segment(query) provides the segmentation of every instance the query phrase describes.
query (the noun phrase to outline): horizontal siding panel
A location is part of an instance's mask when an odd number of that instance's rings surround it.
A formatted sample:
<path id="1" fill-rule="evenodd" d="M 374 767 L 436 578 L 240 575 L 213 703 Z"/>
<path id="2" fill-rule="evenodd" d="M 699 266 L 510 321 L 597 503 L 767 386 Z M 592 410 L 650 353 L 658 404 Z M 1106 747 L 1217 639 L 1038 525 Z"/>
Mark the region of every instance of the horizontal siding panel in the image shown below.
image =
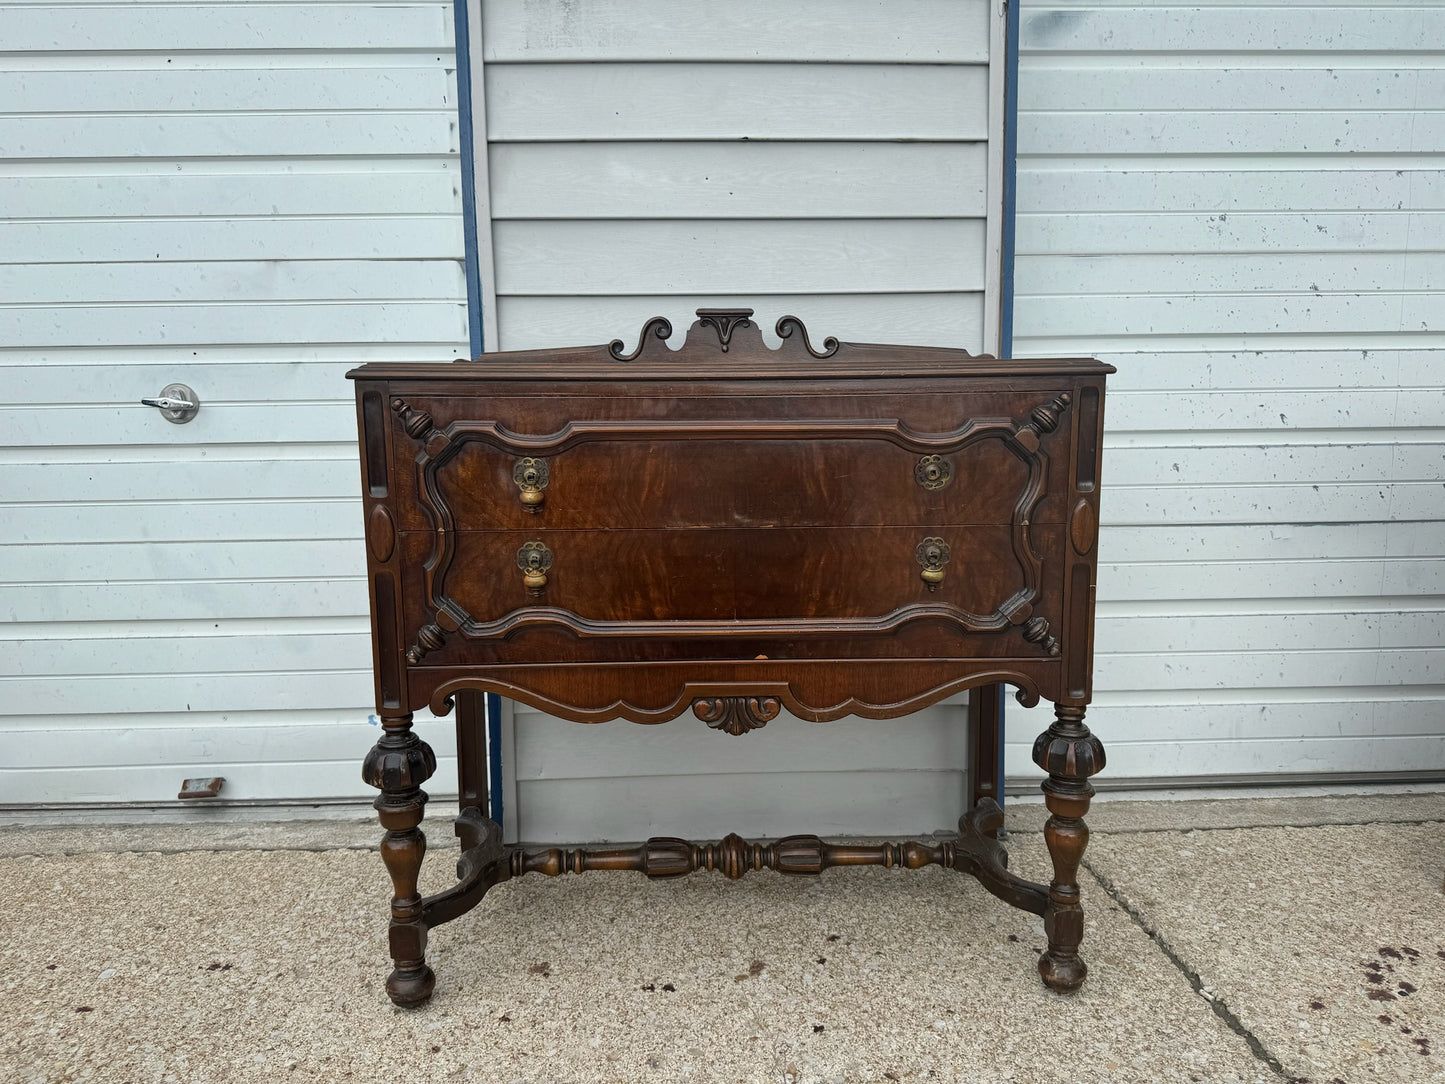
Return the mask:
<path id="1" fill-rule="evenodd" d="M 355 404 L 350 399 L 318 404 L 294 403 L 209 403 L 202 397 L 202 409 L 194 420 L 181 427 L 165 421 L 154 408 L 142 407 L 138 401 L 120 406 L 89 406 L 41 408 L 0 408 L 0 421 L 10 447 L 46 447 L 57 443 L 71 447 L 91 447 L 135 443 L 190 446 L 198 442 L 263 445 L 273 444 L 277 435 L 326 443 L 343 442 L 356 436 Z"/>
<path id="2" fill-rule="evenodd" d="M 1355 67 L 1333 55 L 1324 53 L 1311 56 L 1295 56 L 1274 66 L 1233 66 L 1229 55 L 1201 58 L 1208 66 L 1190 67 L 1154 62 L 1125 67 L 1101 66 L 1093 57 L 1054 66 L 1045 62 L 1031 67 L 1028 79 L 1020 83 L 1020 108 L 1034 115 L 1095 110 L 1123 118 L 1146 102 L 1150 111 L 1215 112 L 1223 118 L 1249 107 L 1250 103 L 1269 102 L 1271 116 L 1277 111 L 1328 112 L 1349 115 L 1371 110 L 1396 111 L 1390 126 L 1409 128 L 1414 110 L 1445 110 L 1445 70 L 1383 66 Z M 1300 150 L 1299 141 L 1270 143 L 1268 151 L 1284 144 Z"/>
<path id="3" fill-rule="evenodd" d="M 364 699 L 353 702 L 357 707 L 349 721 L 341 721 L 330 713 L 328 719 L 309 722 L 290 735 L 277 725 L 181 726 L 158 728 L 139 722 L 109 732 L 88 734 L 85 743 L 77 743 L 73 767 L 78 770 L 110 767 L 125 768 L 203 766 L 220 758 L 238 762 L 260 763 L 276 756 L 278 744 L 287 751 L 287 759 L 300 766 L 333 762 L 348 749 L 355 749 L 356 782 L 361 785 L 359 766 L 378 729 L 368 725 Z M 56 767 L 37 754 L 49 742 L 63 740 L 65 732 L 26 730 L 11 733 L 23 733 L 30 741 L 19 743 L 18 756 L 8 761 L 7 767 L 19 770 L 40 770 Z M 446 756 L 455 757 L 455 747 L 436 750 Z M 178 790 L 181 776 L 172 771 L 177 784 L 170 789 Z"/>
<path id="4" fill-rule="evenodd" d="M 1119 654 L 1100 652 L 1096 659 L 1095 684 L 1118 690 L 1167 690 L 1181 687 L 1202 688 L 1284 688 L 1445 683 L 1445 648 L 1398 648 L 1386 652 L 1375 647 L 1352 650 L 1317 649 L 1308 651 L 1270 650 L 1201 652 L 1173 651 L 1161 660 L 1157 653 Z"/>
<path id="5" fill-rule="evenodd" d="M 1096 701 L 1089 718 L 1108 746 L 1112 780 L 1224 774 L 1400 770 L 1445 764 L 1441 643 L 1445 641 L 1445 432 L 1441 429 L 1445 359 L 1433 341 L 1445 271 L 1445 177 L 1429 158 L 1445 140 L 1444 7 L 1316 2 L 1246 5 L 1208 1 L 1185 8 L 1122 3 L 1026 7 L 1022 15 L 1015 347 L 1020 354 L 1094 353 L 1120 366 L 1111 383 L 1098 589 Z M 1007 771 L 1033 775 L 1025 742 L 1008 743 Z"/>
<path id="6" fill-rule="evenodd" d="M 571 779 L 600 779 L 635 774 L 639 769 L 636 749 L 625 739 L 635 735 L 646 749 L 645 770 L 649 776 L 690 776 L 749 773 L 786 774 L 805 764 L 810 771 L 862 771 L 870 767 L 879 732 L 886 731 L 890 770 L 927 770 L 953 764 L 961 771 L 967 758 L 966 708 L 933 708 L 896 720 L 865 720 L 851 717 L 826 723 L 805 722 L 785 712 L 747 741 L 718 742 L 718 734 L 689 715 L 667 723 L 644 726 L 623 721 L 580 725 L 520 707 L 516 715 L 514 773 L 518 782 Z"/>
<path id="7" fill-rule="evenodd" d="M 72 305 L 220 302 L 241 306 L 267 301 L 454 301 L 465 291 L 461 264 L 436 260 L 237 261 L 233 262 L 193 261 L 80 264 L 0 264 L 0 321 L 9 310 L 26 305 L 48 305 L 70 313 Z"/>
<path id="8" fill-rule="evenodd" d="M 1111 394 L 1116 391 L 1142 391 L 1283 389 L 1297 390 L 1303 386 L 1335 390 L 1361 388 L 1390 389 L 1415 385 L 1439 387 L 1445 370 L 1445 350 L 1363 349 L 1270 350 L 1267 355 L 1261 350 L 1212 351 L 1184 350 L 1168 353 L 1135 352 L 1110 356 L 1120 371 L 1109 379 Z"/>
<path id="9" fill-rule="evenodd" d="M 1322 732 L 1339 739 L 1439 736 L 1438 718 L 1430 699 L 1440 690 L 1427 686 L 1412 691 L 1378 687 L 1318 692 L 1308 688 L 1294 691 L 1292 698 L 1289 690 L 1241 690 L 1237 695 L 1210 690 L 1171 694 L 1169 702 L 1157 705 L 1137 703 L 1138 693 L 1106 694 L 1095 702 L 1091 715 L 1104 716 L 1119 745 L 1148 741 L 1163 729 L 1177 736 L 1174 743 L 1184 748 L 1194 742 L 1241 741 L 1308 738 Z M 1187 719 L 1187 732 L 1180 724 Z"/>
<path id="10" fill-rule="evenodd" d="M 986 143 L 744 142 L 495 143 L 489 151 L 493 219 L 784 219 L 933 218 L 987 215 Z"/>
<path id="11" fill-rule="evenodd" d="M 96 500 L 82 504 L 23 504 L 6 507 L 0 531 L 0 544 L 35 543 L 56 540 L 83 540 L 89 543 L 108 542 L 255 540 L 277 537 L 279 520 L 287 537 L 322 539 L 352 537 L 358 534 L 358 501 L 350 498 L 275 500 L 191 500 L 179 498 L 162 502 L 111 502 Z"/>
<path id="12" fill-rule="evenodd" d="M 1176 653 L 1216 653 L 1223 656 L 1276 648 L 1282 630 L 1288 631 L 1290 645 L 1298 652 L 1376 649 L 1415 649 L 1423 643 L 1445 644 L 1445 608 L 1425 611 L 1306 613 L 1273 612 L 1268 614 L 1162 615 L 1100 616 L 1096 624 L 1098 651 L 1104 655 L 1156 656 L 1168 651 L 1172 667 Z M 1114 683 L 1111 688 L 1133 687 Z"/>
<path id="13" fill-rule="evenodd" d="M 0 204 L 10 209 L 12 217 L 23 219 L 195 218 L 250 216 L 348 216 L 404 212 L 421 215 L 460 215 L 460 179 L 456 163 L 446 160 L 357 160 L 347 169 L 298 158 L 280 162 L 260 161 L 251 168 L 189 161 L 157 163 L 82 160 L 33 164 L 34 172 L 19 172 L 20 162 L 0 162 Z"/>
<path id="14" fill-rule="evenodd" d="M 982 291 L 986 271 L 978 256 L 984 249 L 984 220 L 942 219 L 938 220 L 758 221 L 568 222 L 506 221 L 494 223 L 498 294 L 576 297 L 589 295 L 735 293 L 778 294 L 872 292 L 881 294 Z M 646 260 L 618 260 L 618 253 L 630 250 L 647 253 Z"/>
<path id="15" fill-rule="evenodd" d="M 317 3 L 289 2 L 278 6 L 226 3 L 136 3 L 75 6 L 67 4 L 0 4 L 0 21 L 5 27 L 5 51 L 33 53 L 160 53 L 186 51 L 357 50 L 452 50 L 452 27 L 445 6 L 435 3 Z"/>
<path id="16" fill-rule="evenodd" d="M 238 580 L 257 581 L 281 574 L 302 579 L 315 579 L 338 575 L 359 576 L 364 574 L 366 559 L 361 536 L 362 520 L 361 503 L 356 501 L 354 534 L 335 539 L 268 538 L 245 541 L 214 540 L 201 547 L 192 542 L 54 542 L 43 545 L 9 544 L 0 553 L 0 582 L 7 585 L 75 583 L 125 581 L 156 584 L 175 581 Z M 0 639 L 17 634 L 12 630 L 0 630 Z"/>
<path id="17" fill-rule="evenodd" d="M 1185 7 L 1132 4 L 1125 6 L 1030 7 L 1020 21 L 1020 50 L 1027 53 L 1169 54 L 1328 52 L 1338 66 L 1345 67 L 1351 54 L 1426 52 L 1445 39 L 1445 10 L 1420 6 L 1360 5 Z"/>
<path id="18" fill-rule="evenodd" d="M 183 776 L 223 774 L 228 798 L 363 797 L 357 764 L 377 732 L 365 724 L 372 692 L 365 569 L 354 457 L 355 413 L 345 371 L 363 359 L 447 359 L 467 347 L 451 4 L 443 3 L 140 3 L 0 5 L 8 61 L 0 78 L 0 207 L 0 371 L 7 379 L 0 495 L 3 733 L 26 749 L 21 768 L 0 770 L 3 802 L 172 800 Z M 137 401 L 176 380 L 196 388 L 204 407 L 192 424 L 174 427 Z M 341 753 L 344 719 L 356 753 Z"/>
<path id="19" fill-rule="evenodd" d="M 34 221 L 0 220 L 0 249 L 8 263 L 73 263 L 213 260 L 426 259 L 463 259 L 463 240 L 455 216 L 395 213 L 359 216 L 313 217 L 246 217 L 158 218 Z"/>
<path id="20" fill-rule="evenodd" d="M 169 620 L 218 620 L 248 618 L 276 619 L 282 615 L 300 614 L 317 617 L 355 617 L 370 612 L 365 577 L 359 574 L 353 579 L 335 577 L 293 580 L 282 577 L 247 580 L 173 581 L 164 597 L 164 611 L 158 609 L 158 584 L 143 579 L 133 583 L 79 584 L 0 586 L 0 617 L 13 622 L 145 621 L 162 614 Z M 149 687 L 137 686 L 137 698 L 128 702 L 110 701 L 94 710 L 109 712 L 121 707 L 136 707 L 150 702 Z M 248 706 L 244 701 L 236 701 L 237 708 Z"/>
<path id="21" fill-rule="evenodd" d="M 1035 112 L 1019 141 L 1019 155 L 1072 153 L 1082 146 L 1107 146 L 1112 154 L 1202 154 L 1219 155 L 1268 153 L 1287 145 L 1293 154 L 1366 153 L 1376 154 L 1434 152 L 1445 139 L 1445 112 L 1407 111 L 1272 111 L 1251 113 L 1246 124 L 1237 115 L 1203 110 L 1195 112 Z"/>
<path id="22" fill-rule="evenodd" d="M 233 114 L 284 111 L 286 124 L 301 110 L 409 112 L 427 113 L 455 100 L 453 82 L 440 61 L 395 63 L 380 67 L 381 57 L 373 57 L 369 66 L 279 67 L 262 59 L 250 64 L 178 70 L 158 57 L 154 68 L 118 67 L 28 69 L 0 72 L 0 98 L 9 113 L 31 112 L 48 115 L 45 120 L 64 120 L 54 114 L 176 113 L 190 111 Z"/>
<path id="23" fill-rule="evenodd" d="M 1067 254 L 1102 255 L 1164 253 L 1172 254 L 1227 253 L 1249 254 L 1278 251 L 1317 253 L 1398 252 L 1407 249 L 1434 252 L 1445 250 L 1445 213 L 1282 211 L 1272 213 L 1164 214 L 1077 214 L 1019 213 L 1016 237 L 1020 254 Z M 1027 293 L 1029 283 L 1019 283 Z"/>
<path id="24" fill-rule="evenodd" d="M 952 770 L 897 772 L 877 768 L 866 772 L 768 774 L 764 776 L 710 775 L 546 781 L 517 784 L 517 829 L 523 841 L 543 843 L 575 842 L 580 829 L 590 841 L 630 841 L 665 834 L 710 840 L 732 831 L 749 838 L 766 838 L 782 831 L 837 835 L 911 835 L 954 829 L 965 794 L 961 773 Z M 798 810 L 787 825 L 778 825 L 778 793 L 790 794 Z"/>
<path id="25" fill-rule="evenodd" d="M 291 803 L 312 799 L 373 799 L 377 793 L 361 780 L 357 757 L 349 756 L 305 763 L 273 758 L 284 757 L 284 738 L 279 738 L 270 751 L 271 760 L 232 760 L 222 753 L 182 764 L 74 769 L 67 766 L 11 771 L 0 768 L 0 793 L 6 806 L 81 802 L 107 804 L 173 802 L 184 778 L 217 775 L 226 779 L 222 797 Z M 434 799 L 456 790 L 456 759 L 438 757 L 438 770 L 427 788 Z M 148 735 L 140 734 L 135 739 L 143 742 Z"/>
<path id="26" fill-rule="evenodd" d="M 125 637 L 85 637 L 6 641 L 5 658 L 0 661 L 0 678 L 106 677 L 119 678 L 175 674 L 195 675 L 197 689 L 213 678 L 230 674 L 265 673 L 293 675 L 302 670 L 355 671 L 366 677 L 360 692 L 366 694 L 370 676 L 371 640 L 364 622 L 356 622 L 356 630 L 348 634 L 333 632 L 278 635 L 205 635 Z M 355 702 L 366 704 L 368 697 L 363 695 Z M 26 714 L 18 709 L 10 714 Z"/>
<path id="27" fill-rule="evenodd" d="M 1154 486 L 1175 489 L 1196 486 L 1254 485 L 1291 482 L 1319 485 L 1318 479 L 1331 479 L 1328 484 L 1374 482 L 1445 480 L 1445 445 L 1435 442 L 1414 444 L 1368 443 L 1317 446 L 1291 444 L 1209 447 L 1182 441 L 1178 447 L 1122 447 L 1109 449 L 1106 462 L 1110 505 L 1122 487 Z"/>
<path id="28" fill-rule="evenodd" d="M 695 309 L 703 307 L 754 307 L 766 341 L 776 345 L 772 330 L 778 318 L 788 313 L 803 319 L 815 344 L 831 335 L 846 341 L 882 342 L 960 347 L 980 351 L 983 334 L 983 293 L 970 294 L 830 295 L 825 294 L 753 296 L 748 294 L 638 297 L 501 297 L 498 303 L 502 350 L 575 344 L 615 335 L 632 347 L 645 321 L 656 315 L 668 316 L 678 334 L 693 322 Z"/>
<path id="29" fill-rule="evenodd" d="M 1439 517 L 1445 502 L 1445 484 L 1406 482 L 1350 484 L 1324 483 L 1278 486 L 1260 484 L 1208 486 L 1148 486 L 1112 488 L 1108 495 L 1108 523 L 1171 523 L 1177 526 L 1226 523 L 1327 522 L 1353 523 L 1362 521 L 1431 520 Z"/>
<path id="30" fill-rule="evenodd" d="M 1049 213 L 1271 212 L 1281 208 L 1308 207 L 1318 211 L 1406 211 L 1445 210 L 1445 177 L 1440 170 L 1412 162 L 1401 162 L 1403 168 L 1385 169 L 1333 159 L 1301 158 L 1289 169 L 1287 160 L 1275 155 L 1267 167 L 1239 168 L 1230 159 L 1215 157 L 1186 164 L 1166 158 L 1136 167 L 1052 164 L 1047 169 L 1021 169 L 1018 179 L 1018 205 L 1032 214 Z"/>
<path id="31" fill-rule="evenodd" d="M 1445 406 L 1445 392 L 1438 389 L 1412 389 L 1401 391 L 1353 389 L 1342 395 L 1341 391 L 1298 392 L 1278 391 L 1265 396 L 1256 391 L 1222 391 L 1188 393 L 1128 392 L 1110 397 L 1109 419 L 1116 432 L 1253 429 L 1365 429 L 1438 426 Z"/>
<path id="32" fill-rule="evenodd" d="M 179 680 L 148 674 L 125 674 L 90 676 L 69 675 L 62 682 L 50 677 L 0 677 L 0 712 L 11 714 L 33 714 L 47 711 L 97 713 L 111 711 L 117 706 L 146 702 L 156 711 L 175 712 L 192 710 L 221 711 L 239 703 L 258 710 L 323 709 L 346 703 L 365 704 L 373 691 L 370 658 L 357 658 L 358 668 L 336 672 L 314 667 L 303 671 L 190 674 Z M 285 748 L 272 751 L 290 760 L 294 758 Z"/>
<path id="33" fill-rule="evenodd" d="M 36 463 L 0 471 L 0 502 L 42 502 L 48 504 L 82 503 L 102 495 L 107 502 L 115 502 L 176 497 L 177 483 L 183 476 L 187 485 L 210 501 L 280 498 L 351 498 L 360 481 L 358 462 L 352 457 L 334 460 L 296 459 L 281 454 L 250 460 L 225 459 L 195 462 Z"/>
<path id="34" fill-rule="evenodd" d="M 1285 599 L 1318 597 L 1341 598 L 1445 594 L 1445 563 L 1437 559 L 1359 559 L 1347 560 L 1320 559 L 1302 562 L 1280 560 L 1173 562 L 1119 564 L 1101 561 L 1098 573 L 1099 597 L 1115 601 L 1166 599 L 1180 601 L 1200 599 Z"/>
<path id="35" fill-rule="evenodd" d="M 0 353 L 0 366 L 10 402 L 16 405 L 73 405 L 76 389 L 85 388 L 85 399 L 93 404 L 110 402 L 136 406 L 141 397 L 153 395 L 166 384 L 177 380 L 194 388 L 204 407 L 218 403 L 263 399 L 271 401 L 325 400 L 351 396 L 351 386 L 344 374 L 367 360 L 448 362 L 454 359 L 454 344 L 390 344 L 242 344 L 193 350 L 168 344 L 118 348 L 64 349 L 52 352 L 48 363 L 34 363 L 47 356 L 47 351 L 11 349 Z M 151 453 L 127 446 L 108 453 L 120 461 Z M 293 453 L 279 443 L 273 454 L 281 458 Z M 277 437 L 309 439 L 309 434 L 287 433 Z M 356 441 L 354 431 L 341 441 L 348 448 Z M 258 359 L 248 362 L 237 356 L 245 353 Z M 288 357 L 285 361 L 261 360 L 278 356 Z M 5 365 L 12 358 L 25 360 Z"/>
<path id="36" fill-rule="evenodd" d="M 986 66 L 932 66 L 781 64 L 602 64 L 488 65 L 485 70 L 488 139 L 493 142 L 517 141 L 758 139 L 777 140 L 901 139 L 986 140 L 988 133 L 988 76 Z"/>
<path id="37" fill-rule="evenodd" d="M 1238 334 L 1425 331 L 1438 330 L 1441 320 L 1437 296 L 1426 293 L 1319 293 L 1307 291 L 1290 293 L 1180 294 L 1149 293 L 1043 297 L 1019 293 L 1015 307 L 1016 320 L 1026 321 L 1031 333 L 1040 336 L 1074 335 L 1084 339 L 1098 335 L 1176 335 L 1209 334 L 1224 327 Z"/>
<path id="38" fill-rule="evenodd" d="M 467 324 L 464 300 L 454 298 L 429 302 L 379 301 L 273 304 L 246 302 L 223 303 L 91 305 L 78 304 L 18 306 L 0 304 L 0 339 L 20 347 L 135 345 L 176 342 L 194 345 L 229 344 L 246 342 L 283 343 L 296 341 L 298 327 L 304 327 L 311 341 L 327 343 L 375 342 L 391 334 L 404 341 L 456 342 L 465 339 Z"/>
<path id="39" fill-rule="evenodd" d="M 454 113 L 417 111 L 409 113 L 293 113 L 281 118 L 268 114 L 198 113 L 69 116 L 65 115 L 0 116 L 0 142 L 10 158 L 83 159 L 149 157 L 205 158 L 234 154 L 244 148 L 248 154 L 272 157 L 316 155 L 453 155 L 458 151 Z"/>
<path id="40" fill-rule="evenodd" d="M 1017 259 L 1016 273 L 1029 283 L 1029 303 L 1039 304 L 1039 298 L 1061 295 L 1067 298 L 1098 295 L 1157 294 L 1193 294 L 1219 296 L 1224 304 L 1252 290 L 1262 295 L 1256 307 L 1276 297 L 1289 305 L 1290 299 L 1321 295 L 1316 310 L 1323 316 L 1354 303 L 1355 298 L 1367 291 L 1377 291 L 1400 311 L 1405 299 L 1399 295 L 1408 291 L 1445 290 L 1445 252 L 1370 252 L 1343 259 L 1337 254 L 1289 253 L 1262 255 L 1198 254 L 1186 262 L 1171 254 L 1116 256 L 1024 256 Z M 1198 308 L 1210 304 L 1206 296 L 1188 299 Z M 1397 326 L 1398 316 L 1385 326 Z"/>
<path id="41" fill-rule="evenodd" d="M 1367 522 L 1330 524 L 1309 523 L 1303 524 L 1275 523 L 1267 525 L 1191 525 L 1184 531 L 1171 523 L 1137 526 L 1112 526 L 1101 537 L 1101 555 L 1116 563 L 1172 561 L 1235 560 L 1265 557 L 1275 561 L 1292 560 L 1303 562 L 1332 558 L 1383 557 L 1445 557 L 1445 522 L 1434 520 L 1422 523 Z M 1112 487 L 1106 481 L 1103 498 L 1106 511 Z M 1108 600 L 1101 600 L 1101 609 L 1108 607 Z"/>
<path id="42" fill-rule="evenodd" d="M 497 2 L 482 4 L 483 58 L 487 64 L 504 61 L 692 60 L 709 61 L 843 61 L 945 63 L 987 62 L 990 36 L 987 0 L 916 0 L 907 4 L 880 5 L 870 0 L 808 0 L 783 6 L 763 0 L 742 0 L 724 5 L 692 0 L 593 0 L 585 5 Z"/>

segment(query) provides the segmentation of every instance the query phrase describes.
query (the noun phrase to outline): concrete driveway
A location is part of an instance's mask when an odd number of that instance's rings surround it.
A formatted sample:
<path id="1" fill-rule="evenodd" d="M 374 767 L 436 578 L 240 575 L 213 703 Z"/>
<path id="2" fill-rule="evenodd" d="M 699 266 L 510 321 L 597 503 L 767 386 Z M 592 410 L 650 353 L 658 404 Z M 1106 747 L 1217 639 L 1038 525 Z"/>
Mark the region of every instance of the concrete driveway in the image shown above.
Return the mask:
<path id="1" fill-rule="evenodd" d="M 1041 922 L 992 898 L 971 879 L 946 871 L 833 870 L 814 880 L 755 873 L 734 884 L 706 874 L 665 882 L 630 874 L 522 878 L 497 887 L 476 911 L 432 933 L 430 958 L 439 978 L 434 999 L 422 1010 L 396 1010 L 384 996 L 386 882 L 371 821 L 0 828 L 0 862 L 9 928 L 0 951 L 0 1082 L 415 1081 L 777 1081 L 1153 1081 L 1445 1081 L 1445 792 L 1305 798 L 1159 802 L 1095 801 L 1085 881 L 1089 978 L 1080 994 L 1061 998 L 1040 985 L 1033 964 L 1044 943 Z M 1011 806 L 1012 867 L 1047 880 L 1041 806 Z M 424 890 L 443 886 L 453 860 L 440 801 L 433 804 Z"/>

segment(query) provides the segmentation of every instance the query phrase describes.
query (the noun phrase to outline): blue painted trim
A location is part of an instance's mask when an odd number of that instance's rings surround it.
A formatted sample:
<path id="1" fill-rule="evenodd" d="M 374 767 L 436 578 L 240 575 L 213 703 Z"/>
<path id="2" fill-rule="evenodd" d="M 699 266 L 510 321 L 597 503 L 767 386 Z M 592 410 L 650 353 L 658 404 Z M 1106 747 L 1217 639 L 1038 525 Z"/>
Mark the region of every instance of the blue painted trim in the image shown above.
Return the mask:
<path id="1" fill-rule="evenodd" d="M 1005 36 L 1005 100 L 1004 107 L 1003 202 L 1001 240 L 1000 324 L 999 357 L 1012 357 L 1013 347 L 1017 154 L 1020 0 L 1007 0 Z M 997 777 L 999 781 L 997 800 L 1002 809 L 1005 801 L 1004 774 L 1004 747 L 1006 732 L 1006 703 L 1003 686 L 999 686 L 999 731 Z"/>
<path id="2" fill-rule="evenodd" d="M 483 316 L 479 261 L 478 226 L 476 218 L 475 155 L 473 139 L 472 90 L 469 38 L 468 0 L 453 0 L 459 141 L 466 282 L 470 356 L 477 357 L 483 352 Z"/>
<path id="3" fill-rule="evenodd" d="M 504 823 L 504 805 L 502 787 L 501 740 L 500 722 L 501 712 L 501 697 L 494 693 L 486 693 L 484 701 L 484 717 L 486 721 L 489 775 L 489 816 L 501 827 Z"/>
<path id="4" fill-rule="evenodd" d="M 478 233 L 473 126 L 471 61 L 469 49 L 469 23 L 468 0 L 453 0 L 459 148 L 461 178 L 464 251 L 470 357 L 482 355 L 484 348 L 484 332 Z M 484 697 L 484 714 L 487 738 L 489 816 L 500 826 L 504 824 L 504 806 L 502 790 L 501 739 L 501 697 L 488 692 Z"/>
<path id="5" fill-rule="evenodd" d="M 1001 241 L 1000 336 L 1000 357 L 1007 358 L 1013 354 L 1013 343 L 1017 153 L 1020 0 L 1008 0 L 1006 14 L 1004 131 L 1003 186 L 1003 203 Z"/>

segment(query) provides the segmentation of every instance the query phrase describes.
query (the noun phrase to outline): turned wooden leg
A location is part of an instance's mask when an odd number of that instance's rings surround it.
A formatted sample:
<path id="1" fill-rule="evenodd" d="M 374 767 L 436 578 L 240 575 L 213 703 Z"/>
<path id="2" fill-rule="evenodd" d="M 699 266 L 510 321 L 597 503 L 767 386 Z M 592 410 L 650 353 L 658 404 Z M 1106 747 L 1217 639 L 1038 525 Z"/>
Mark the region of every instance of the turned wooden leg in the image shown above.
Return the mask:
<path id="1" fill-rule="evenodd" d="M 1105 766 L 1104 748 L 1083 723 L 1083 706 L 1059 705 L 1056 710 L 1056 722 L 1034 743 L 1033 758 L 1050 776 L 1041 786 L 1051 815 L 1043 831 L 1054 869 L 1044 916 L 1048 947 L 1038 961 L 1039 972 L 1047 985 L 1058 992 L 1071 992 L 1081 987 L 1088 970 L 1077 952 L 1083 936 L 1083 914 L 1077 873 L 1089 835 L 1084 820 L 1094 791 L 1087 779 Z"/>
<path id="2" fill-rule="evenodd" d="M 394 887 L 389 930 L 390 953 L 395 966 L 386 983 L 387 994 L 396 1005 L 413 1006 L 425 1002 L 434 990 L 435 976 L 425 962 L 427 930 L 422 920 L 418 877 L 425 851 L 425 837 L 420 828 L 427 796 L 420 786 L 436 771 L 436 759 L 430 747 L 412 732 L 412 715 L 382 720 L 386 731 L 364 761 L 363 780 L 382 791 L 374 804 L 385 832 L 379 848 Z"/>

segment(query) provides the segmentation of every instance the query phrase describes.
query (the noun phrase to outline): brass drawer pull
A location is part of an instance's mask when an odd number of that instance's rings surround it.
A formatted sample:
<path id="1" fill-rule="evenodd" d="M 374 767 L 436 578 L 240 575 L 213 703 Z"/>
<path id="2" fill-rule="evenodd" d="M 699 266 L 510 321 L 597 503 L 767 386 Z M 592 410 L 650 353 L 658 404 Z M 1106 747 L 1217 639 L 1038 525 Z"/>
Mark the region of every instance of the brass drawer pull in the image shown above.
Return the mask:
<path id="1" fill-rule="evenodd" d="M 929 455 L 921 458 L 915 468 L 915 479 L 920 486 L 926 490 L 938 490 L 947 486 L 952 478 L 952 466 L 949 460 L 939 455 Z"/>
<path id="2" fill-rule="evenodd" d="M 545 459 L 526 457 L 518 460 L 514 466 L 513 479 L 521 491 L 520 496 L 521 503 L 527 511 L 535 513 L 540 510 L 545 499 L 543 491 L 547 488 L 550 478 L 549 466 Z"/>
<path id="3" fill-rule="evenodd" d="M 546 573 L 551 567 L 553 562 L 553 553 L 541 541 L 529 541 L 519 548 L 516 559 L 518 567 L 523 570 L 523 584 L 533 596 L 540 596 L 548 581 Z"/>
<path id="4" fill-rule="evenodd" d="M 921 567 L 920 577 L 927 586 L 929 591 L 936 591 L 944 578 L 944 566 L 950 558 L 951 549 L 941 537 L 927 537 L 918 544 L 915 551 L 916 561 Z"/>

